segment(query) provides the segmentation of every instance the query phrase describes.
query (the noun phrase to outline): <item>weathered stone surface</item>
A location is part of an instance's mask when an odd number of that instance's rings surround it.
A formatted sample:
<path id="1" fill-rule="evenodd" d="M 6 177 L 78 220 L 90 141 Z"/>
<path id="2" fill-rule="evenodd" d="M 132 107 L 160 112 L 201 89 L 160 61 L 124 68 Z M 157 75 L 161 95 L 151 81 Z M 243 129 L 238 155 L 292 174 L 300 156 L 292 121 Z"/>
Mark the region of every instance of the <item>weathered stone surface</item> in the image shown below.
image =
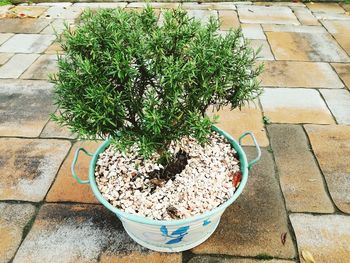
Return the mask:
<path id="1" fill-rule="evenodd" d="M 242 31 L 244 38 L 250 39 L 254 39 L 265 40 L 266 38 L 266 37 L 262 29 L 261 25 L 257 24 L 242 24 Z"/>
<path id="2" fill-rule="evenodd" d="M 326 180 L 329 191 L 334 202 L 339 209 L 346 213 L 350 213 L 350 164 L 349 160 L 350 144 L 350 127 L 342 125 L 321 126 L 317 125 L 304 125 L 310 139 L 311 144 Z"/>
<path id="3" fill-rule="evenodd" d="M 206 113 L 210 116 L 214 116 L 215 115 L 219 116 L 219 123 L 215 125 L 224 130 L 228 133 L 234 138 L 238 140 L 239 136 L 242 135 L 246 131 L 252 131 L 256 137 L 258 142 L 260 146 L 264 147 L 269 145 L 269 143 L 262 120 L 262 113 L 259 107 L 257 102 L 246 106 L 242 107 L 241 112 L 238 108 L 231 111 L 229 106 L 223 108 L 219 111 L 212 111 L 211 106 Z M 243 145 L 254 145 L 253 141 L 249 137 L 243 141 Z"/>
<path id="4" fill-rule="evenodd" d="M 277 2 L 254 2 L 254 5 L 271 6 L 281 6 L 298 7 L 305 7 L 305 5 L 301 2 L 281 2 L 275 1 Z"/>
<path id="5" fill-rule="evenodd" d="M 0 106 L 1 110 L 0 119 L 0 136 L 17 136 L 34 137 L 38 136 L 49 118 L 49 114 L 55 111 L 56 107 L 52 104 L 52 84 L 45 81 L 13 80 L 0 80 Z"/>
<path id="6" fill-rule="evenodd" d="M 37 6 L 56 6 L 67 7 L 72 5 L 72 3 L 70 2 L 44 2 L 40 3 L 36 3 Z"/>
<path id="7" fill-rule="evenodd" d="M 0 32 L 7 33 L 38 33 L 42 30 L 50 23 L 48 20 L 44 19 L 40 19 L 26 18 L 22 19 L 18 18 L 3 18 L 5 19 L 1 19 L 0 28 Z"/>
<path id="8" fill-rule="evenodd" d="M 0 18 L 6 17 L 5 16 L 7 13 L 9 9 L 14 7 L 13 5 L 7 4 L 8 5 L 4 5 L 0 6 Z"/>
<path id="9" fill-rule="evenodd" d="M 12 53 L 0 53 L 0 66 L 6 63 L 14 54 Z M 0 70 L 1 72 L 1 68 Z"/>
<path id="10" fill-rule="evenodd" d="M 325 20 L 321 22 L 334 37 L 339 44 L 347 53 L 350 57 L 350 21 L 334 20 Z"/>
<path id="11" fill-rule="evenodd" d="M 278 182 L 275 176 L 273 160 L 271 156 L 266 150 L 262 150 L 262 158 L 259 162 L 250 172 L 248 183 L 242 194 L 225 212 L 217 229 L 211 237 L 205 242 L 192 250 L 194 253 L 217 254 L 225 254 L 241 256 L 255 256 L 263 254 L 279 257 L 288 258 L 292 258 L 296 255 L 288 228 L 287 217 Z M 255 150 L 253 147 L 246 150 L 250 159 L 255 157 Z M 281 244 L 281 234 L 288 232 L 285 245 Z"/>
<path id="12" fill-rule="evenodd" d="M 40 6 L 36 6 L 32 5 L 34 6 L 15 6 L 11 11 L 16 13 L 19 14 L 23 14 L 26 16 L 30 16 L 28 17 L 34 18 L 38 17 L 44 12 L 48 9 L 48 7 Z"/>
<path id="13" fill-rule="evenodd" d="M 76 138 L 76 136 L 70 132 L 68 128 L 64 127 L 60 127 L 59 125 L 54 122 L 50 120 L 46 125 L 41 134 L 40 135 L 41 138 L 63 138 L 72 139 Z"/>
<path id="14" fill-rule="evenodd" d="M 238 7 L 238 12 L 240 20 L 243 23 L 276 24 L 292 24 L 296 25 L 300 24 L 295 16 L 292 12 L 288 7 L 278 7 L 272 6 L 268 7 L 264 6 L 253 6 L 246 5 Z"/>
<path id="15" fill-rule="evenodd" d="M 345 84 L 350 91 L 350 64 L 338 63 L 332 63 L 332 65 L 335 70 L 338 74 L 339 76 Z"/>
<path id="16" fill-rule="evenodd" d="M 81 185 L 73 178 L 71 170 L 71 166 L 75 152 L 78 148 L 82 147 L 93 154 L 101 143 L 102 142 L 85 141 L 87 142 L 78 142 L 74 144 L 68 156 L 59 171 L 56 179 L 47 196 L 46 201 L 51 202 L 60 202 L 65 201 L 87 203 L 99 203 L 95 197 L 91 189 L 90 185 Z M 77 175 L 83 180 L 88 179 L 89 169 L 89 164 L 92 158 L 88 156 L 81 152 L 78 159 L 75 170 Z"/>
<path id="17" fill-rule="evenodd" d="M 295 26 L 297 25 L 277 25 L 269 24 L 265 24 L 263 25 L 262 26 L 264 31 L 281 32 L 288 32 L 307 33 L 312 33 L 316 34 L 321 33 L 327 33 L 327 31 L 324 27 L 320 26 L 315 26 L 301 25 Z"/>
<path id="18" fill-rule="evenodd" d="M 194 257 L 187 262 L 190 263 L 292 263 L 296 261 L 284 260 L 278 260 L 274 259 L 270 260 L 266 260 L 256 259 L 257 260 L 251 259 L 239 259 L 227 258 L 211 256 L 196 256 Z"/>
<path id="19" fill-rule="evenodd" d="M 344 86 L 340 79 L 328 63 L 323 63 L 284 61 L 276 61 L 272 62 L 264 62 L 264 71 L 261 76 L 262 81 L 261 85 L 265 86 L 278 87 L 292 87 L 315 88 L 343 88 Z"/>
<path id="20" fill-rule="evenodd" d="M 127 5 L 127 8 L 143 8 L 147 6 L 147 4 L 151 5 L 153 8 L 160 9 L 170 9 L 179 7 L 182 4 L 178 3 L 168 2 L 163 3 L 159 2 L 148 2 L 150 3 L 142 2 L 132 2 Z"/>
<path id="21" fill-rule="evenodd" d="M 102 3 L 98 2 L 100 3 L 76 3 L 73 5 L 74 7 L 87 8 L 93 9 L 102 8 L 122 8 L 126 7 L 127 3 L 126 2 L 122 3 L 124 2 L 115 3 L 117 2 L 110 2 Z"/>
<path id="22" fill-rule="evenodd" d="M 51 184 L 56 174 L 58 169 L 70 147 L 70 143 L 62 140 L 42 140 L 28 139 L 6 138 L 1 138 L 1 163 L 2 176 L 0 179 L 0 200 L 21 200 L 38 202 L 43 199 Z"/>
<path id="23" fill-rule="evenodd" d="M 182 254 L 180 253 L 160 253 L 148 251 L 148 252 L 141 253 L 143 252 L 122 253 L 118 254 L 111 253 L 107 253 L 107 255 L 103 254 L 98 262 L 103 263 L 109 263 L 113 262 L 122 263 L 129 263 L 133 262 L 142 263 L 181 263 L 182 261 Z"/>
<path id="24" fill-rule="evenodd" d="M 346 14 L 328 13 L 314 13 L 315 17 L 320 20 L 346 20 L 344 21 L 349 22 L 350 18 L 350 15 Z"/>
<path id="25" fill-rule="evenodd" d="M 265 40 L 261 40 L 253 39 L 255 40 L 250 40 L 250 46 L 256 51 L 260 48 L 261 48 L 260 52 L 258 55 L 258 60 L 262 60 L 266 61 L 270 60 L 274 60 L 274 57 L 272 53 L 269 45 L 267 41 Z"/>
<path id="26" fill-rule="evenodd" d="M 206 10 L 236 10 L 236 6 L 231 2 L 218 2 L 208 3 L 202 2 L 204 3 L 186 2 L 181 5 L 181 7 L 184 9 Z"/>
<path id="27" fill-rule="evenodd" d="M 343 8 L 336 3 L 307 3 L 306 6 L 313 12 L 333 13 L 343 13 L 345 12 Z"/>
<path id="28" fill-rule="evenodd" d="M 320 91 L 337 122 L 337 123 L 350 125 L 350 95 L 349 91 L 342 89 L 340 90 L 322 90 Z"/>
<path id="29" fill-rule="evenodd" d="M 188 10 L 188 16 L 191 17 L 192 17 L 198 20 L 203 24 L 207 24 L 209 21 L 210 17 L 218 18 L 217 17 L 217 12 L 212 10 L 211 11 L 207 10 Z"/>
<path id="30" fill-rule="evenodd" d="M 7 63 L 0 67 L 0 79 L 3 78 L 18 78 L 35 60 L 40 56 L 36 54 L 16 54 L 10 59 L 9 59 Z"/>
<path id="31" fill-rule="evenodd" d="M 54 42 L 46 49 L 45 53 L 48 54 L 63 54 L 63 50 L 61 46 L 58 42 Z"/>
<path id="32" fill-rule="evenodd" d="M 16 34 L 2 45 L 0 47 L 0 52 L 17 53 L 41 53 L 46 50 L 51 43 L 55 40 L 55 36 L 53 35 L 30 34 Z"/>
<path id="33" fill-rule="evenodd" d="M 35 211 L 35 207 L 30 204 L 12 204 L 0 203 L 0 258 L 0 262 L 3 263 L 9 262 L 14 255 L 22 239 L 22 233 L 23 229 L 28 222 L 33 216 Z"/>
<path id="34" fill-rule="evenodd" d="M 272 122 L 281 123 L 311 123 L 330 124 L 334 123 L 332 116 L 317 90 L 306 89 L 286 88 L 266 88 L 261 98 L 262 107 L 265 115 L 269 117 Z"/>
<path id="35" fill-rule="evenodd" d="M 266 127 L 268 128 L 271 144 L 273 150 L 278 171 L 282 190 L 285 198 L 287 209 L 292 212 L 307 212 L 330 213 L 334 212 L 334 207 L 326 192 L 323 181 L 322 175 L 310 150 L 307 138 L 301 126 L 297 125 L 275 125 L 277 124 Z"/>
<path id="36" fill-rule="evenodd" d="M 220 26 L 220 30 L 226 30 L 235 29 L 239 27 L 240 25 L 239 18 L 238 20 L 237 12 L 232 10 L 220 10 L 219 13 L 219 20 L 221 24 Z"/>
<path id="37" fill-rule="evenodd" d="M 291 214 L 290 219 L 295 232 L 298 246 L 300 253 L 305 250 L 309 251 L 313 255 L 315 262 L 343 263 L 347 262 L 350 257 L 350 217 L 341 215 L 325 215 L 317 216 L 305 214 Z M 300 261 L 303 262 L 301 255 L 299 255 Z"/>
<path id="38" fill-rule="evenodd" d="M 0 45 L 4 43 L 6 41 L 15 34 L 9 33 L 0 33 Z"/>
<path id="39" fill-rule="evenodd" d="M 74 20 L 55 19 L 54 19 L 51 24 L 49 24 L 42 32 L 41 30 L 41 34 L 46 34 L 50 35 L 51 34 L 53 35 L 60 34 L 64 31 L 65 27 L 65 23 L 66 24 L 69 26 L 74 24 Z"/>
<path id="40" fill-rule="evenodd" d="M 350 60 L 348 56 L 332 37 L 327 33 L 322 34 L 320 33 L 309 33 L 287 32 L 266 32 L 267 37 L 273 52 L 277 60 L 290 60 L 313 61 L 340 62 L 346 62 Z"/>
<path id="41" fill-rule="evenodd" d="M 340 3 L 340 5 L 346 12 L 350 12 L 350 4 L 342 3 Z"/>
<path id="42" fill-rule="evenodd" d="M 108 259 L 119 259 L 118 255 L 127 259 L 126 253 L 132 259 L 132 253 L 136 253 L 136 255 L 144 254 L 146 258 L 157 258 L 156 254 L 165 259 L 165 263 L 171 256 L 162 255 L 158 253 L 149 251 L 132 241 L 123 229 L 122 225 L 115 215 L 102 206 L 98 205 L 69 205 L 47 204 L 41 208 L 32 228 L 19 249 L 13 262 L 15 263 L 36 262 L 98 262 L 100 257 L 103 262 L 116 262 Z M 181 262 L 181 255 L 175 254 L 170 255 L 180 260 L 173 262 Z M 125 260 L 120 262 L 129 262 Z"/>
<path id="43" fill-rule="evenodd" d="M 317 18 L 315 17 L 309 9 L 302 7 L 292 7 L 293 12 L 301 23 L 303 25 L 309 25 L 313 26 L 316 25 L 320 25 Z"/>
<path id="44" fill-rule="evenodd" d="M 57 55 L 42 55 L 22 74 L 21 78 L 24 79 L 49 79 L 49 74 L 53 74 L 57 73 Z"/>
<path id="45" fill-rule="evenodd" d="M 79 17 L 81 14 L 83 10 L 83 8 L 75 6 L 66 7 L 58 6 L 51 6 L 46 12 L 41 15 L 41 18 L 63 19 L 69 20 L 73 20 Z"/>

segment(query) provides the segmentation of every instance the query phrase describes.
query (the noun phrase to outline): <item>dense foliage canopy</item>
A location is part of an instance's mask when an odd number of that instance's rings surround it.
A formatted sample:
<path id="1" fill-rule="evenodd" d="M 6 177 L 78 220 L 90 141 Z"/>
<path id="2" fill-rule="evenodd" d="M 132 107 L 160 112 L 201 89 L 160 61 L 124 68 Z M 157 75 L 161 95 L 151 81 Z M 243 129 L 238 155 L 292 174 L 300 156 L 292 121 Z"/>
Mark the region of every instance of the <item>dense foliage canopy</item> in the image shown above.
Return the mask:
<path id="1" fill-rule="evenodd" d="M 186 12 L 180 9 L 170 10 L 164 13 L 161 24 L 151 7 L 140 12 L 119 9 L 101 10 L 95 13 L 87 12 L 83 15 L 80 25 L 73 31 L 66 29 L 61 38 L 61 43 L 66 55 L 59 57 L 59 72 L 53 80 L 55 84 L 55 101 L 59 108 L 59 114 L 53 116 L 54 120 L 63 125 L 67 126 L 81 137 L 92 139 L 111 136 L 119 147 L 126 147 L 137 142 L 141 151 L 145 156 L 155 151 L 163 152 L 172 140 L 176 140 L 185 135 L 192 135 L 204 143 L 213 121 L 204 114 L 210 105 L 218 107 L 230 104 L 233 109 L 258 96 L 261 90 L 256 78 L 261 71 L 261 66 L 255 66 L 256 55 L 243 39 L 240 30 L 231 31 L 224 35 L 218 31 L 219 23 L 213 17 L 206 26 L 187 16 Z"/>

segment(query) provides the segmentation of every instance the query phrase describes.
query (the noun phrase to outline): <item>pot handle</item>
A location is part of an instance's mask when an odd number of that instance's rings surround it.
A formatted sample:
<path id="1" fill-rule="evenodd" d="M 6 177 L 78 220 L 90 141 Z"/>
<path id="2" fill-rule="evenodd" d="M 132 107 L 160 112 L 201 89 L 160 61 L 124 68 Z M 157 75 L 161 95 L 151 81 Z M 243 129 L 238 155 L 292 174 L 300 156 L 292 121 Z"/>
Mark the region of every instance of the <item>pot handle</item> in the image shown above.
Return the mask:
<path id="1" fill-rule="evenodd" d="M 83 148 L 78 148 L 75 153 L 73 161 L 71 167 L 71 171 L 73 176 L 79 184 L 89 184 L 89 179 L 85 180 L 80 179 L 75 172 L 75 167 L 79 154 L 80 151 L 82 151 L 86 154 L 90 156 L 94 156 Z"/>
<path id="2" fill-rule="evenodd" d="M 253 133 L 249 131 L 244 133 L 239 137 L 239 143 L 241 146 L 241 142 L 244 137 L 248 135 L 250 135 L 253 141 L 256 148 L 257 156 L 257 157 L 248 163 L 248 169 L 252 169 L 250 168 L 257 163 L 260 159 L 261 155 L 261 151 L 256 139 Z"/>

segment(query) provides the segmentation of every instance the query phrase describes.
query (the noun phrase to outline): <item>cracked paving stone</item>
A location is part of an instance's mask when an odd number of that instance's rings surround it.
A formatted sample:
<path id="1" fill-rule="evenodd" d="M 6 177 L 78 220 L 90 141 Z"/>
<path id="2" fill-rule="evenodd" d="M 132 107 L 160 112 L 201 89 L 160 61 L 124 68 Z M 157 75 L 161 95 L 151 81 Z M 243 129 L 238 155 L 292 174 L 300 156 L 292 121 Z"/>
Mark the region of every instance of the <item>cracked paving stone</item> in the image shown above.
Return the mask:
<path id="1" fill-rule="evenodd" d="M 77 262 L 133 262 L 137 258 L 141 258 L 143 262 L 165 262 L 178 263 L 182 262 L 182 257 L 180 253 L 163 254 L 148 250 L 135 243 L 127 234 L 118 218 L 101 205 L 91 205 L 45 204 L 40 210 L 38 214 L 31 230 L 26 237 L 18 251 L 14 259 L 13 263 L 40 262 L 50 262 L 54 263 Z"/>
<path id="2" fill-rule="evenodd" d="M 223 254 L 239 256 L 257 256 L 263 254 L 275 257 L 292 258 L 295 256 L 295 252 L 292 240 L 288 228 L 288 223 L 287 216 L 279 184 L 275 176 L 273 161 L 271 155 L 263 148 L 261 160 L 251 169 L 247 185 L 242 194 L 224 213 L 217 229 L 209 239 L 197 247 L 193 248 L 192 252 L 196 254 Z M 256 155 L 254 147 L 244 147 L 250 159 Z M 287 233 L 285 246 L 281 242 L 281 234 Z"/>
<path id="3" fill-rule="evenodd" d="M 338 20 L 323 20 L 322 23 L 325 27 L 334 37 L 339 44 L 347 53 L 350 57 L 350 21 Z"/>
<path id="4" fill-rule="evenodd" d="M 292 7 L 292 9 L 294 12 L 294 13 L 302 25 L 308 25 L 315 26 L 320 25 L 317 18 L 315 17 L 309 9 L 302 7 Z"/>
<path id="5" fill-rule="evenodd" d="M 238 20 L 237 12 L 233 10 L 219 10 L 219 20 L 221 24 L 220 25 L 220 30 L 226 30 L 235 29 L 239 27 L 240 25 L 239 18 Z"/>

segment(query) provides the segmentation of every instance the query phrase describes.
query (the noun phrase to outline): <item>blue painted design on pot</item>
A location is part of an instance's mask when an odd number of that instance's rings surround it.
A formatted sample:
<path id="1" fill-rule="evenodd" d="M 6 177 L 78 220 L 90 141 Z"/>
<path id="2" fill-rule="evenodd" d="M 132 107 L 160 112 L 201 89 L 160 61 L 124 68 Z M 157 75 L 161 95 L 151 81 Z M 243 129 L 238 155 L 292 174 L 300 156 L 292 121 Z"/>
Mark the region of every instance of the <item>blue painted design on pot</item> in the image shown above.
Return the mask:
<path id="1" fill-rule="evenodd" d="M 203 226 L 209 225 L 211 222 L 209 219 L 205 219 L 203 222 Z"/>
<path id="2" fill-rule="evenodd" d="M 164 224 L 162 227 L 161 225 L 160 231 L 162 234 L 162 235 L 171 239 L 166 242 L 165 244 L 175 244 L 181 242 L 184 237 L 184 236 L 188 234 L 189 226 L 183 226 L 178 228 L 171 233 L 171 235 L 168 234 L 169 232 L 166 226 Z"/>

